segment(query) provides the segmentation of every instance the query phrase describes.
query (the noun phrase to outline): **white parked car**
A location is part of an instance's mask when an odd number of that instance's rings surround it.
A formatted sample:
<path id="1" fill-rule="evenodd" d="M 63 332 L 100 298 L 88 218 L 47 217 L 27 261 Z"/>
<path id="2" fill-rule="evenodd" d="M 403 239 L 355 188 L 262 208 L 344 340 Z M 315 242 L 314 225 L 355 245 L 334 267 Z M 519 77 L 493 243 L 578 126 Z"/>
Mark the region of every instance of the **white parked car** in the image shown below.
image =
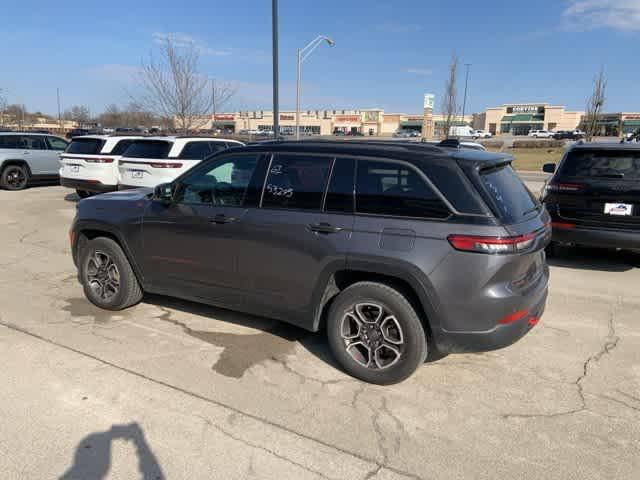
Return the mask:
<path id="1" fill-rule="evenodd" d="M 60 156 L 60 168 L 59 172 L 61 185 L 75 190 L 82 199 L 93 194 L 118 190 L 118 161 L 122 154 L 135 140 L 144 138 L 140 136 L 96 135 L 85 135 L 87 136 L 74 137 L 68 147 Z"/>
<path id="2" fill-rule="evenodd" d="M 452 126 L 450 128 L 449 137 L 467 137 L 474 138 L 474 131 L 471 127 L 467 126 Z"/>
<path id="3" fill-rule="evenodd" d="M 548 130 L 531 130 L 528 135 L 529 137 L 538 138 L 552 138 L 554 134 L 554 132 L 546 131 Z"/>
<path id="4" fill-rule="evenodd" d="M 243 142 L 216 137 L 182 137 L 169 136 L 165 137 L 149 137 L 137 140 L 127 148 L 119 162 L 119 188 L 154 187 L 159 184 L 170 182 L 180 175 L 199 163 L 205 158 L 217 152 L 233 147 L 243 146 Z"/>
<path id="5" fill-rule="evenodd" d="M 472 137 L 475 138 L 491 138 L 492 136 L 492 134 L 483 130 L 474 130 L 473 133 Z"/>

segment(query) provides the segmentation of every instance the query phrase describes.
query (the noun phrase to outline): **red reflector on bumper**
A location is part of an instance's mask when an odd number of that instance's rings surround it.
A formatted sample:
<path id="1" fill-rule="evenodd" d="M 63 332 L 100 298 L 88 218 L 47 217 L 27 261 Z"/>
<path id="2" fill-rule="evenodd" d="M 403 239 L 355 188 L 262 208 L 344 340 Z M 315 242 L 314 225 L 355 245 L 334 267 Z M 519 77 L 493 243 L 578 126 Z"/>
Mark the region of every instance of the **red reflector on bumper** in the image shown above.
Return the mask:
<path id="1" fill-rule="evenodd" d="M 503 325 L 506 324 L 512 323 L 519 320 L 528 315 L 528 310 L 521 310 L 513 313 L 505 317 L 498 322 L 498 323 Z"/>
<path id="2" fill-rule="evenodd" d="M 534 326 L 538 324 L 539 322 L 539 318 L 534 316 L 533 316 L 529 318 L 528 323 L 529 326 Z"/>
<path id="3" fill-rule="evenodd" d="M 574 229 L 576 225 L 571 223 L 565 222 L 552 222 L 551 224 L 552 228 L 569 229 Z"/>

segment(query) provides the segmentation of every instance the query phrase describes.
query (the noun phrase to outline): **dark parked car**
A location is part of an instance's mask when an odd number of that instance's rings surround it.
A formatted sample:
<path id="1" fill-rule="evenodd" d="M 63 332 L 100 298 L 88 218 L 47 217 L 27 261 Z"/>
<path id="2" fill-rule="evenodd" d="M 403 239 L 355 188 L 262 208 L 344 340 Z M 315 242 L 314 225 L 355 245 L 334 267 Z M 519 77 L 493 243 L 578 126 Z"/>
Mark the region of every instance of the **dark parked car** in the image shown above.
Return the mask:
<path id="1" fill-rule="evenodd" d="M 66 136 L 68 139 L 72 139 L 74 137 L 88 135 L 92 132 L 88 129 L 77 128 L 67 132 Z"/>
<path id="2" fill-rule="evenodd" d="M 559 165 L 551 164 L 544 165 L 543 171 L 554 174 L 546 184 L 542 199 L 552 218 L 553 242 L 551 252 L 555 251 L 555 245 L 573 245 L 577 244 L 610 248 L 640 249 L 640 144 L 630 144 L 585 143 L 575 145 L 566 152 Z"/>
<path id="3" fill-rule="evenodd" d="M 521 338 L 538 322 L 546 304 L 548 273 L 544 251 L 550 235 L 548 213 L 514 174 L 510 156 L 416 144 L 373 142 L 308 141 L 304 142 L 273 142 L 232 149 L 210 157 L 172 182 L 148 189 L 101 195 L 80 201 L 70 234 L 72 254 L 87 298 L 98 307 L 117 311 L 139 302 L 144 291 L 170 295 L 279 319 L 312 331 L 325 330 L 333 353 L 346 372 L 371 383 L 390 384 L 409 377 L 430 353 L 483 351 L 505 347 Z"/>
<path id="4" fill-rule="evenodd" d="M 574 130 L 576 131 L 559 131 L 554 133 L 553 136 L 554 139 L 559 140 L 565 139 L 578 140 L 584 138 L 584 133 L 580 131 Z"/>

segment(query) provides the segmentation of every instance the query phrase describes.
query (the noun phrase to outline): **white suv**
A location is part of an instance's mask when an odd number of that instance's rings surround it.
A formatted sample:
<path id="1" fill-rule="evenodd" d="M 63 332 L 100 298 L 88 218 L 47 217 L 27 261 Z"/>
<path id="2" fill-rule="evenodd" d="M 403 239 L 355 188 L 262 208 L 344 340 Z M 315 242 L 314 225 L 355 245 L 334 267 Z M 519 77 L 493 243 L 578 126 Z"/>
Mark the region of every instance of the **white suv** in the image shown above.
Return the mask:
<path id="1" fill-rule="evenodd" d="M 549 131 L 543 130 L 531 130 L 528 135 L 529 137 L 538 138 L 552 138 L 554 133 Z"/>
<path id="2" fill-rule="evenodd" d="M 222 150 L 233 147 L 243 146 L 244 144 L 238 141 L 214 137 L 168 137 L 149 137 L 133 142 L 125 152 L 119 162 L 119 188 L 154 187 L 159 184 L 170 182 L 183 173 L 191 168 L 210 155 Z"/>
<path id="3" fill-rule="evenodd" d="M 492 134 L 483 130 L 474 130 L 473 133 L 472 137 L 475 138 L 491 138 L 492 136 Z"/>
<path id="4" fill-rule="evenodd" d="M 140 136 L 130 136 L 88 135 L 73 138 L 66 150 L 60 156 L 60 163 L 61 167 L 59 171 L 61 185 L 75 190 L 82 199 L 93 194 L 118 190 L 118 160 L 126 149 L 136 140 L 144 138 Z"/>

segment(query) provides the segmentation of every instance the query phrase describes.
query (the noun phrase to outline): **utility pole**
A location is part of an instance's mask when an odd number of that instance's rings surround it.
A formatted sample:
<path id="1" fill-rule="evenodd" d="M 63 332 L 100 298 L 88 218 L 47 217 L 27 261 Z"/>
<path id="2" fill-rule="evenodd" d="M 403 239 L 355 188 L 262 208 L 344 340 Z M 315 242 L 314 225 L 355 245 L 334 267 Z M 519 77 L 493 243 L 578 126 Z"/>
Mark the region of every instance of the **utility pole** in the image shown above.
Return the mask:
<path id="1" fill-rule="evenodd" d="M 465 115 L 466 107 L 467 95 L 468 83 L 470 66 L 473 64 L 465 64 L 466 70 L 465 88 L 464 92 L 464 96 L 462 114 L 462 121 L 464 124 L 465 120 Z"/>
<path id="2" fill-rule="evenodd" d="M 215 83 L 215 79 L 211 79 L 212 97 L 212 129 L 215 133 L 216 129 L 216 123 L 215 119 L 216 115 L 216 98 Z"/>
<path id="3" fill-rule="evenodd" d="M 272 0 L 272 51 L 273 73 L 273 114 L 274 122 L 273 120 L 274 138 L 278 138 L 280 133 L 279 118 L 279 77 L 278 54 L 278 0 Z"/>
<path id="4" fill-rule="evenodd" d="M 62 124 L 61 112 L 60 101 L 60 95 L 59 88 L 57 88 L 57 104 L 58 118 L 60 133 L 63 134 L 64 132 L 64 128 Z"/>

